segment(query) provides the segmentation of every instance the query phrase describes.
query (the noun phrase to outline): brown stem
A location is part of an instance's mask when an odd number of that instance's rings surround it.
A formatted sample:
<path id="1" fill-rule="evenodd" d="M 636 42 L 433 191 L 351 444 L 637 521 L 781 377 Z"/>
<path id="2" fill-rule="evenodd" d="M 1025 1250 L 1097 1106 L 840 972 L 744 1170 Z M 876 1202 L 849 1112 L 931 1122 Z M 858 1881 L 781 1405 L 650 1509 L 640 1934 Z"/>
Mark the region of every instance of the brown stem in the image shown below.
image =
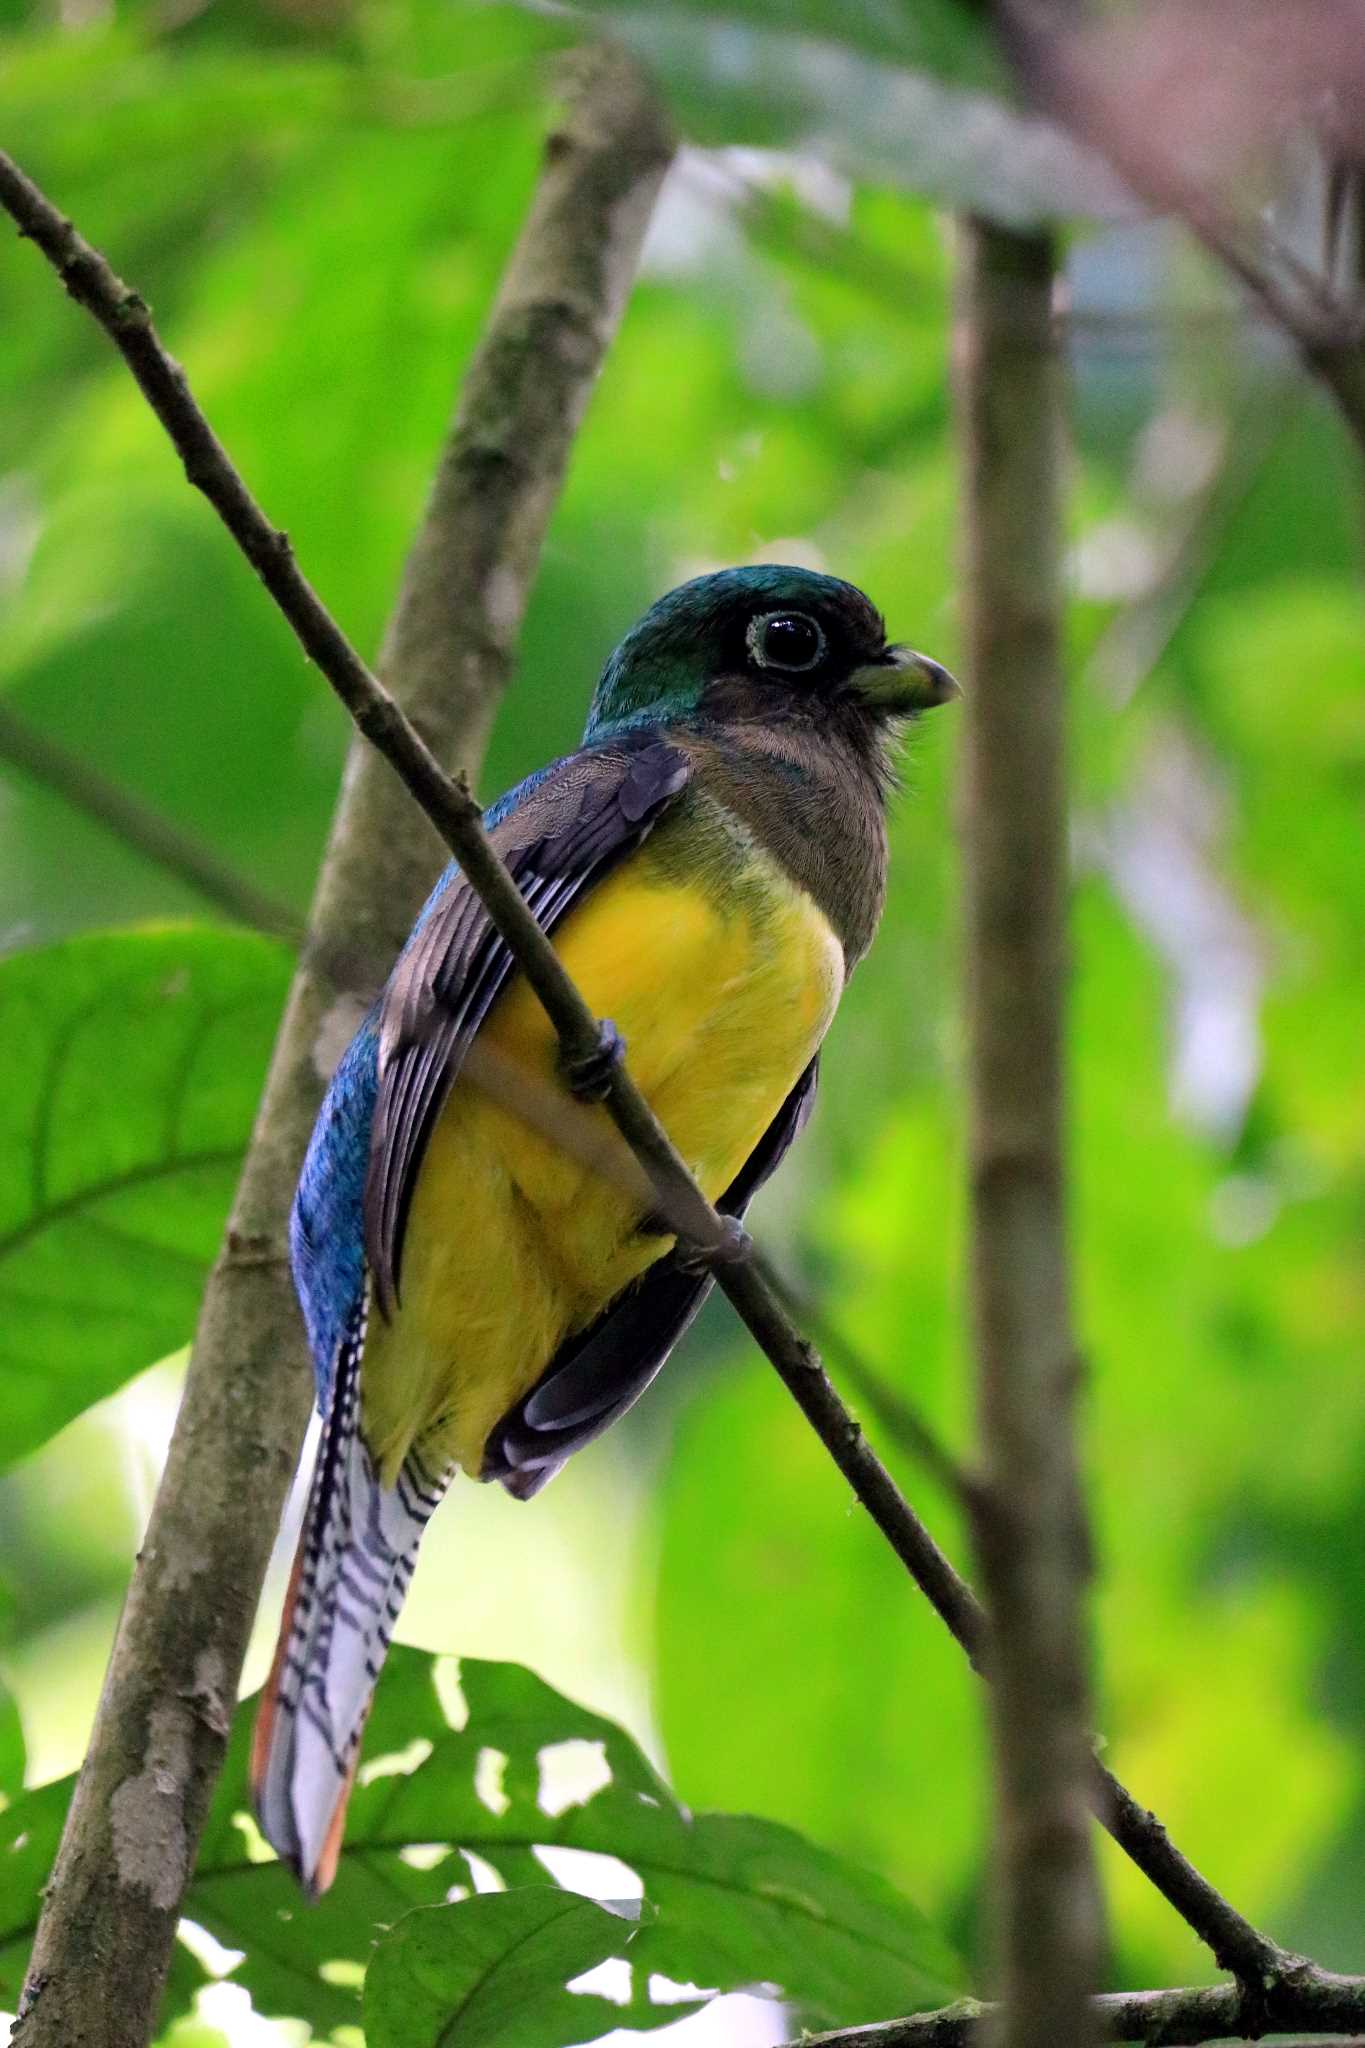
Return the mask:
<path id="1" fill-rule="evenodd" d="M 1145 2044 L 1145 2048 L 1195 2048 L 1207 2042 L 1259 2039 L 1264 2033 L 1291 2030 L 1318 2037 L 1358 2033 L 1365 2024 L 1365 1976 L 1342 1976 L 1302 1962 L 1259 1998 L 1234 1985 L 1106 1994 L 1092 2001 L 1090 2010 L 1095 2038 L 1107 2042 Z M 804 2036 L 800 2048 L 983 2048 L 998 2018 L 998 2009 L 966 1999 L 953 2007 L 871 2025 Z"/>
<path id="2" fill-rule="evenodd" d="M 183 1896 L 224 1749 L 248 1633 L 310 1403 L 306 1353 L 285 1257 L 284 1220 L 330 1058 L 386 972 L 432 874 L 435 838 L 400 782 L 361 741 L 355 744 L 315 897 L 309 947 L 295 980 L 221 1254 L 205 1294 L 180 1416 L 130 1591 L 41 1921 L 14 2038 L 24 2048 L 143 2048 L 153 2030 Z M 649 91 L 613 57 L 589 75 L 550 139 L 534 204 L 463 395 L 433 501 L 412 556 L 386 651 L 387 676 L 440 753 L 472 763 L 482 747 L 575 428 L 617 321 L 672 141 Z M 296 567 L 286 541 L 263 517 L 158 341 L 146 308 L 9 160 L 0 156 L 0 198 L 118 345 L 185 462 L 314 658 L 369 730 L 406 734 L 402 763 L 428 793 L 450 783 L 355 655 Z"/>
<path id="3" fill-rule="evenodd" d="M 962 225 L 959 315 L 959 400 L 965 460 L 965 577 L 970 676 L 965 737 L 965 941 L 968 1026 L 972 1317 L 977 1351 L 982 1469 L 973 1523 L 986 1600 L 996 1781 L 998 1944 L 1006 2048 L 1070 2048 L 1091 2038 L 1088 2001 L 1100 1978 L 1102 1918 L 1087 1805 L 1090 1719 L 1085 1605 L 1088 1541 L 1074 1436 L 1075 1348 L 1070 1319 L 1063 1138 L 1062 1020 L 1065 979 L 1066 856 L 1065 695 L 1061 647 L 1061 377 L 1051 310 L 1056 261 L 1052 239 L 972 219 Z"/>

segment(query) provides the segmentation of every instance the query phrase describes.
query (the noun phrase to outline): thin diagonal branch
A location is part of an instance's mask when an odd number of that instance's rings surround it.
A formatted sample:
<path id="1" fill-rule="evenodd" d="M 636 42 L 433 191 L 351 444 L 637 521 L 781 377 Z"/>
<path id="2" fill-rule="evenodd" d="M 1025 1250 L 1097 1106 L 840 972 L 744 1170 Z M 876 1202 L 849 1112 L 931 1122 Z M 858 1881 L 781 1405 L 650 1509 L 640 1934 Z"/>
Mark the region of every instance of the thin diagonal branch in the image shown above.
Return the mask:
<path id="1" fill-rule="evenodd" d="M 975 1506 L 978 1482 L 898 1390 L 890 1389 L 850 1340 L 826 1318 L 817 1304 L 799 1295 L 766 1260 L 763 1265 L 768 1280 L 795 1319 L 804 1327 L 813 1331 L 822 1353 L 833 1360 L 836 1370 L 889 1433 L 949 1495 L 970 1514 Z M 972 1596 L 963 1584 L 961 1606 L 964 1617 Z M 968 1635 L 980 1625 L 980 1615 L 964 1624 Z"/>
<path id="2" fill-rule="evenodd" d="M 224 1243 L 204 1296 L 181 1412 L 116 1639 L 99 1710 L 40 1922 L 14 2039 L 25 2048 L 143 2048 L 153 2031 L 183 1896 L 224 1749 L 251 1620 L 308 1412 L 310 1374 L 284 1246 L 287 1210 L 330 1062 L 386 973 L 435 870 L 438 842 L 386 761 L 356 740 L 314 899 L 308 944 L 295 979 Z M 439 751 L 473 763 L 509 668 L 544 529 L 583 409 L 623 308 L 653 201 L 672 153 L 672 135 L 646 80 L 626 59 L 604 53 L 582 80 L 549 138 L 532 205 L 484 337 L 465 376 L 460 408 L 384 656 L 388 678 Z M 400 719 L 297 571 L 285 539 L 263 518 L 155 335 L 146 308 L 9 160 L 0 158 L 0 198 L 118 345 L 197 483 L 227 522 L 319 667 L 376 694 L 381 723 Z M 428 616 L 425 583 L 456 579 L 420 636 L 410 622 Z M 412 738 L 422 764 L 444 784 L 430 751 Z"/>
<path id="3" fill-rule="evenodd" d="M 236 921 L 285 940 L 297 948 L 304 942 L 304 924 L 290 907 L 257 888 L 222 862 L 204 845 L 84 761 L 18 717 L 7 705 L 0 701 L 0 759 L 47 787 L 73 808 L 94 819 L 136 853 L 177 878 Z"/>
<path id="4" fill-rule="evenodd" d="M 1156 1815 L 1136 1801 L 1114 1774 L 1096 1759 L 1091 1762 L 1089 1799 L 1093 1811 L 1110 1836 L 1208 1946 L 1223 1967 L 1247 1983 L 1260 1983 L 1298 1966 L 1300 1959 L 1283 1950 L 1259 1932 L 1220 1895 L 1174 1845 Z M 960 1577 L 908 1505 L 905 1511 L 915 1526 L 925 1567 L 922 1572 L 912 1566 L 918 1584 L 978 1671 L 983 1667 L 986 1632 L 986 1615 L 970 1585 Z M 886 1432 L 908 1456 L 924 1461 L 926 1427 L 899 1395 L 851 1353 L 843 1361 Z M 937 1453 L 948 1469 L 938 1475 L 962 1493 L 970 1509 L 974 1480 L 956 1469 L 942 1450 Z"/>
<path id="5" fill-rule="evenodd" d="M 253 502 L 156 338 L 144 307 L 10 160 L 0 154 L 0 200 L 66 278 L 69 286 L 125 353 L 130 333 L 157 410 L 178 448 L 198 458 L 196 480 L 229 525 L 243 527 L 241 546 L 272 592 L 322 673 L 455 854 L 551 1017 L 570 1059 L 596 1046 L 596 1024 L 483 832 L 477 807 L 463 784 L 447 776 L 392 699 L 347 642 L 293 562 L 288 547 Z M 982 1644 L 979 1609 L 959 1575 L 902 1495 L 832 1386 L 813 1347 L 802 1337 L 752 1261 L 718 1269 L 718 1278 L 855 1494 L 969 1656 L 978 1657 Z M 1095 1806 L 1104 1825 L 1226 1968 L 1250 1978 L 1272 1978 L 1289 1959 L 1237 1913 L 1169 1841 L 1162 1825 L 1103 1771 Z M 648 1173 L 680 1234 L 707 1250 L 723 1241 L 720 1219 L 690 1177 L 627 1073 L 618 1068 L 607 1107 Z M 262 1218 L 267 1248 L 282 1218 L 280 1176 L 294 1172 L 302 1143 L 296 1117 L 290 1120 Z M 254 1241 L 233 1231 L 224 1263 L 230 1269 Z M 40 2048 L 69 2048 L 83 2036 L 43 2034 Z M 257 1488 L 254 1518 L 273 1521 L 273 1514 Z M 248 1494 L 257 1482 L 237 1468 L 234 1481 Z M 30 2021 L 22 2048 L 33 2048 L 40 2038 Z M 283 1494 L 284 1477 L 272 1474 L 272 1499 Z M 295 1051 L 300 1060 L 312 1053 L 310 1036 Z M 233 1423 L 225 1429 L 230 1447 L 243 1426 Z M 277 1286 L 288 1289 L 281 1257 Z M 115 2045 L 135 2037 L 113 2033 Z M 290 1412 L 301 1416 L 301 1394 Z M 263 1213 L 256 1195 L 250 1214 Z"/>

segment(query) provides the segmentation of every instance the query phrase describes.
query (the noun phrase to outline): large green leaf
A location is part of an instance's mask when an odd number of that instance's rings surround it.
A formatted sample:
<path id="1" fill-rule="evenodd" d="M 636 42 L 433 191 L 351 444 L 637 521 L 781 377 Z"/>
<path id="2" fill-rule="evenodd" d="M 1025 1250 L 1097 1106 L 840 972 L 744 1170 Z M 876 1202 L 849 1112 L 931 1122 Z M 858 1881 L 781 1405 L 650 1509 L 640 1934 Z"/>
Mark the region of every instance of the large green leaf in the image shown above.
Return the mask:
<path id="1" fill-rule="evenodd" d="M 245 1957 L 234 1973 L 261 2011 L 303 2017 L 319 2034 L 357 2019 L 354 1989 L 377 1933 L 409 1908 L 442 1904 L 472 1883 L 466 1855 L 478 1857 L 510 1886 L 545 1885 L 560 1872 L 536 1851 L 573 1850 L 626 1863 L 644 1889 L 641 1923 L 618 1932 L 633 1974 L 629 2024 L 649 2027 L 679 2016 L 679 2003 L 653 1994 L 652 1977 L 723 1990 L 770 1984 L 811 2024 L 855 2023 L 950 1999 L 962 1989 L 961 1969 L 947 1944 L 891 1886 L 773 1823 L 745 1817 L 686 1812 L 619 1726 L 569 1701 L 521 1667 L 468 1660 L 459 1668 L 467 1719 L 456 1729 L 442 1707 L 431 1658 L 401 1647 L 391 1654 L 372 1715 L 336 1884 L 317 1906 L 305 1909 L 289 1872 L 265 1853 L 246 1822 L 248 1716 L 240 1715 L 185 1909 L 189 1918 Z M 0 1997 L 12 1997 L 21 1976 L 43 1880 L 56 1847 L 71 1782 L 28 1794 L 0 1817 Z M 182 2004 L 194 1982 L 186 1972 L 178 1994 Z"/>
<path id="2" fill-rule="evenodd" d="M 190 1334 L 207 1264 L 215 1251 L 251 1122 L 290 968 L 286 948 L 250 933 L 189 926 L 92 935 L 0 961 L 0 1029 L 10 1065 L 0 1108 L 0 1147 L 7 1165 L 0 1187 L 0 1393 L 6 1420 L 1 1461 L 18 1459 L 133 1373 L 184 1343 Z"/>
<path id="3" fill-rule="evenodd" d="M 11 2011 L 16 2009 L 24 1978 L 42 1892 L 55 1857 L 74 1781 L 71 1777 L 22 1795 L 0 1815 L 0 1843 L 3 1847 L 3 1863 L 0 1867 L 0 2006 Z"/>
<path id="4" fill-rule="evenodd" d="M 633 1930 L 628 1922 L 594 1902 L 556 1888 L 538 1887 L 479 1896 L 456 1905 L 418 1910 L 405 1916 L 380 1944 L 366 1977 L 364 2007 L 367 2048 L 570 2048 L 638 2017 L 598 1994 L 570 1991 L 571 1981 L 626 1950 Z M 666 2024 L 680 2014 L 677 2007 L 654 2008 L 656 2023 Z"/>

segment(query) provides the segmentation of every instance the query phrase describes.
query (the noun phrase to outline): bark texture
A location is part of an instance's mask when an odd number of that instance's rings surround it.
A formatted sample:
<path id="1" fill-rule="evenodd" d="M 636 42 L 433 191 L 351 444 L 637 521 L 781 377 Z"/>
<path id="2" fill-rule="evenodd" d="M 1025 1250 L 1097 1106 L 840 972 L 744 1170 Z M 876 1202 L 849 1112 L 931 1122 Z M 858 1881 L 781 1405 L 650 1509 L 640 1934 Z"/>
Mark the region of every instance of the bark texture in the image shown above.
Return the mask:
<path id="1" fill-rule="evenodd" d="M 999 1965 L 1003 2011 L 996 2037 L 1009 2048 L 1072 2048 L 1095 2037 L 1088 2001 L 1100 1977 L 1101 1919 L 1087 1804 L 1091 1767 L 1084 1599 L 1088 1556 L 1072 1428 L 1076 1364 L 1070 1317 L 1065 1220 L 1062 1047 L 1067 869 L 1060 563 L 1061 388 L 1051 309 L 1054 262 L 1051 240 L 972 220 L 963 226 L 959 315 L 960 410 L 965 454 L 966 583 L 969 645 L 964 792 L 972 1302 L 983 1470 L 974 1518 L 986 1606 L 996 1784 Z"/>

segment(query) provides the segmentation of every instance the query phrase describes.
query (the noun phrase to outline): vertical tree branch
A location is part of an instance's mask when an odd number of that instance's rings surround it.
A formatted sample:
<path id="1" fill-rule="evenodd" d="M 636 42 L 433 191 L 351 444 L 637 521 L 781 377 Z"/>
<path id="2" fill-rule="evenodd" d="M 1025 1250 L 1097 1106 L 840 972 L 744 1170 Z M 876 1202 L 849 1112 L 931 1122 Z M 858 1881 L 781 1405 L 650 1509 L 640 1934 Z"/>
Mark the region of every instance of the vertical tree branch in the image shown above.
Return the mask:
<path id="1" fill-rule="evenodd" d="M 970 1060 L 971 1295 L 978 1368 L 983 1477 L 975 1524 L 988 1618 L 990 1703 L 996 1765 L 1002 2032 L 1007 2048 L 1071 2048 L 1094 2033 L 1087 2002 L 1099 1977 L 1101 1920 L 1087 1809 L 1090 1764 L 1086 1645 L 1082 1614 L 1087 1552 L 1070 1417 L 1075 1380 L 1064 1223 L 1062 1001 L 1065 972 L 1066 812 L 1060 572 L 1061 388 L 1051 312 L 1053 242 L 972 220 L 963 229 L 959 341 L 965 473 L 969 674 L 965 743 L 966 962 Z"/>
<path id="2" fill-rule="evenodd" d="M 485 334 L 463 383 L 424 519 L 409 554 L 377 668 L 417 728 L 449 766 L 472 769 L 480 762 L 511 665 L 542 540 L 597 373 L 623 312 L 653 206 L 675 144 L 661 105 L 639 64 L 617 46 L 605 44 L 571 55 L 565 67 L 578 84 L 545 146 L 545 161 L 523 232 L 506 268 Z M 388 933 L 380 958 L 385 973 L 447 850 L 381 754 L 358 738 L 348 768 L 347 800 L 355 814 L 370 900 L 385 904 Z M 426 871 L 416 875 L 400 850 L 390 875 L 390 851 L 415 839 L 427 847 Z"/>
<path id="3" fill-rule="evenodd" d="M 224 1749 L 247 1637 L 310 1404 L 305 1348 L 287 1266 L 284 1219 L 328 1067 L 354 1018 L 384 975 L 436 864 L 436 839 L 390 769 L 356 741 L 313 904 L 311 944 L 294 982 L 221 1254 L 206 1289 L 180 1416 L 123 1615 L 39 1929 L 14 2039 L 25 2048 L 143 2048 L 153 2031 L 183 1896 Z M 544 530 L 583 408 L 616 325 L 672 145 L 662 114 L 640 76 L 614 53 L 591 68 L 549 140 L 535 201 L 465 389 L 385 649 L 388 681 L 443 756 L 476 759 L 505 679 Z M 114 336 L 195 476 L 193 412 L 182 382 L 165 377 L 146 312 L 14 166 L 0 160 L 0 194 L 84 303 L 128 309 Z M 293 621 L 319 610 L 284 546 L 265 548 L 245 517 L 257 570 Z"/>

